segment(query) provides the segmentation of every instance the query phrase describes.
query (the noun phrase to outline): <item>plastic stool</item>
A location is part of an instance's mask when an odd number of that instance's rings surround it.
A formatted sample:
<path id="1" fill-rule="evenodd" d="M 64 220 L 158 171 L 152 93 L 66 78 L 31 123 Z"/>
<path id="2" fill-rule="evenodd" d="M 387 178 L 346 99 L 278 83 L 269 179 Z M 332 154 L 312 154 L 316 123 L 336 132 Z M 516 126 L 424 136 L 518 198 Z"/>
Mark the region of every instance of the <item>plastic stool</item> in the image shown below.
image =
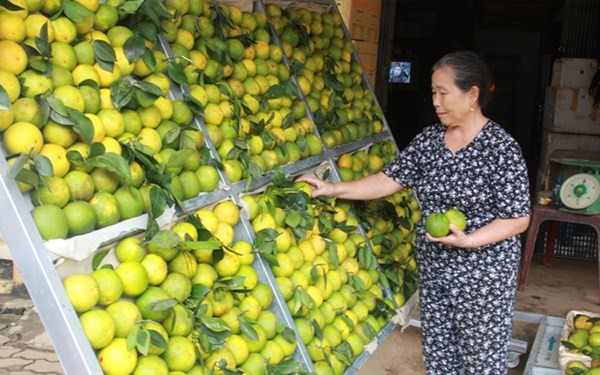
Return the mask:
<path id="1" fill-rule="evenodd" d="M 525 286 L 535 247 L 535 243 L 538 235 L 540 225 L 545 221 L 549 220 L 551 221 L 545 248 L 544 264 L 549 265 L 552 259 L 554 250 L 554 244 L 556 237 L 558 222 L 566 222 L 591 226 L 596 230 L 598 243 L 598 251 L 599 273 L 600 271 L 600 215 L 584 215 L 561 210 L 553 207 L 537 205 L 533 207 L 533 212 L 529 228 L 527 232 L 525 247 L 520 269 L 518 289 L 523 290 Z"/>

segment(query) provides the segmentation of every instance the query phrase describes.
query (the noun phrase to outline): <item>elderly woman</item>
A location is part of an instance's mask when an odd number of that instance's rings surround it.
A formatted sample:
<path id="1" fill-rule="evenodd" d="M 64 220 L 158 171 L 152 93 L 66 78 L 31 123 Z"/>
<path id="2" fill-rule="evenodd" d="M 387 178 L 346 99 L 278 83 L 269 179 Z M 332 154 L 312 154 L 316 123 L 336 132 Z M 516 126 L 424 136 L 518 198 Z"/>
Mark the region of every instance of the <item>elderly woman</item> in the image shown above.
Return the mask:
<path id="1" fill-rule="evenodd" d="M 472 52 L 455 52 L 442 57 L 432 68 L 432 97 L 439 123 L 426 127 L 382 172 L 349 182 L 332 183 L 310 178 L 302 179 L 313 186 L 313 195 L 333 196 L 345 199 L 365 200 L 381 198 L 394 193 L 406 186 L 414 189 L 422 207 L 422 221 L 430 214 L 456 207 L 467 216 L 467 226 L 464 232 L 451 224 L 451 233 L 441 238 L 435 238 L 426 233 L 422 223 L 417 228 L 416 258 L 419 266 L 419 287 L 424 356 L 427 373 L 445 375 L 484 374 L 497 375 L 507 373 L 508 346 L 510 341 L 515 300 L 517 271 L 521 254 L 519 234 L 527 229 L 531 210 L 527 171 L 519 145 L 506 131 L 484 114 L 483 109 L 489 102 L 494 88 L 488 67 L 478 55 Z"/>

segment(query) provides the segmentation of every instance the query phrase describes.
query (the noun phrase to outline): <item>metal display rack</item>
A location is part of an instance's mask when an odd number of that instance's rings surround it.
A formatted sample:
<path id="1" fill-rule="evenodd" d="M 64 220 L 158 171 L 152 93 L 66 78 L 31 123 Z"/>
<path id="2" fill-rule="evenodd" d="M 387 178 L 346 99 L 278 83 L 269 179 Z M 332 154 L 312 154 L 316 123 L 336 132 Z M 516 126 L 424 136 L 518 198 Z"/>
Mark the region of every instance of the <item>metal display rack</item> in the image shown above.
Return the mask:
<path id="1" fill-rule="evenodd" d="M 66 374 L 98 374 L 103 373 L 82 329 L 78 317 L 67 296 L 56 268 L 62 259 L 47 249 L 30 214 L 26 196 L 20 192 L 14 179 L 9 177 L 9 168 L 4 150 L 0 150 L 0 229 L 16 263 L 47 332 L 52 341 L 61 364 Z M 289 177 L 323 164 L 329 164 L 331 181 L 341 181 L 336 165 L 337 157 L 385 140 L 390 140 L 395 142 L 386 119 L 382 118 L 383 130 L 375 135 L 329 149 L 322 143 L 322 151 L 320 155 L 307 158 L 281 167 Z M 194 210 L 228 199 L 241 206 L 241 194 L 255 191 L 271 182 L 272 176 L 270 172 L 248 184 L 246 180 L 231 184 L 222 170 L 218 172 L 225 188 L 202 194 L 184 202 L 184 212 L 176 213 L 181 217 Z M 347 370 L 345 374 L 355 374 L 381 342 L 399 325 L 405 326 L 408 322 L 411 311 L 416 304 L 417 296 L 413 295 L 403 308 L 396 308 L 397 315 L 385 326 L 374 340 Z M 278 289 L 269 265 L 258 255 L 253 265 L 262 280 L 274 290 L 273 310 L 281 321 L 294 330 L 298 336 L 293 319 Z M 303 341 L 299 340 L 295 356 L 308 372 L 314 372 L 314 367 Z M 236 228 L 236 238 L 250 241 L 254 235 L 249 220 L 243 218 Z M 181 98 L 187 88 L 174 85 L 169 96 Z M 220 158 L 207 135 L 206 144 L 213 158 Z M 118 223 L 116 235 L 112 242 L 116 242 L 117 236 L 128 232 L 122 223 Z M 208 134 L 204 123 L 196 116 L 194 121 L 204 134 Z M 334 0 L 310 2 L 328 5 L 338 11 Z M 264 11 L 265 7 L 262 1 L 254 1 L 255 10 Z M 164 39 L 160 38 L 160 46 L 167 54 L 170 48 Z M 363 71 L 363 88 L 373 91 Z M 393 299 L 391 291 L 384 288 L 384 297 Z M 353 51 L 353 60 L 360 63 L 358 55 Z M 380 108 L 377 98 L 373 95 L 374 105 Z M 276 44 L 282 45 L 272 29 Z M 307 115 L 314 124 L 311 112 L 307 110 Z M 348 31 L 344 25 L 345 36 L 349 39 Z M 366 235 L 363 228 L 359 228 L 359 233 Z M 289 68 L 289 62 L 285 57 L 285 62 Z M 296 77 L 291 77 L 297 85 Z M 308 107 L 305 97 L 304 104 Z M 320 136 L 315 128 L 315 133 Z"/>

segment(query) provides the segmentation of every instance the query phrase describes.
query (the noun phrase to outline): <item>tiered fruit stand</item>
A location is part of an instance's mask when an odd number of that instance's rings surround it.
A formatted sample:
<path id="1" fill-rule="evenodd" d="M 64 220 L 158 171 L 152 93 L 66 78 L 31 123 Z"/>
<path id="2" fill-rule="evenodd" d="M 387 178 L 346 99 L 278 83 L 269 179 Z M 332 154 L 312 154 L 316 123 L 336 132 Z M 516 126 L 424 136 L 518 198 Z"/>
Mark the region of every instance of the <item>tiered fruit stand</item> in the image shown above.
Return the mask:
<path id="1" fill-rule="evenodd" d="M 263 13 L 268 21 L 270 43 L 283 52 L 281 64 L 291 71 L 289 83 L 282 79 L 281 86 L 296 91 L 295 99 L 303 108 L 294 119 L 312 126 L 294 134 L 313 134 L 320 142 L 317 152 L 309 152 L 305 143 L 299 155 L 291 161 L 289 150 L 284 146 L 273 151 L 282 166 L 265 168 L 247 154 L 238 129 L 236 135 L 228 138 L 233 146 L 229 150 L 221 148 L 222 140 L 216 140 L 201 111 L 196 111 L 191 124 L 204 135 L 204 158 L 213 161 L 211 165 L 220 165 L 218 188 L 192 196 L 175 196 L 183 202 L 151 215 L 147 213 L 74 238 L 43 241 L 30 212 L 32 208 L 29 195 L 20 190 L 14 178 L 14 170 L 9 167 L 6 157 L 14 157 L 3 148 L 0 163 L 1 211 L 0 228 L 52 341 L 65 372 L 76 374 L 101 374 L 96 355 L 83 331 L 78 316 L 65 292 L 62 281 L 67 275 L 80 272 L 90 273 L 94 256 L 107 249 L 111 255 L 103 260 L 108 263 L 117 242 L 128 236 L 141 234 L 147 222 L 155 217 L 157 226 L 168 228 L 202 208 L 211 208 L 220 202 L 231 201 L 243 209 L 235 229 L 235 241 L 252 241 L 258 237 L 243 195 L 257 195 L 279 183 L 283 174 L 288 181 L 302 175 L 318 176 L 333 181 L 346 180 L 337 161 L 341 156 L 380 147 L 383 143 L 394 145 L 394 140 L 365 76 L 358 68 L 360 64 L 357 54 L 350 49 L 351 42 L 344 24 L 338 25 L 340 45 L 332 46 L 349 69 L 353 65 L 355 75 L 337 70 L 340 65 L 323 66 L 303 75 L 303 65 L 314 56 L 296 52 L 291 45 L 299 43 L 290 36 L 289 28 L 297 28 L 302 17 L 313 12 L 329 13 L 340 22 L 341 18 L 333 1 L 281 1 L 273 2 L 253 1 L 253 12 Z M 364 220 L 355 227 L 356 233 L 364 239 L 363 255 L 355 257 L 366 275 L 370 271 L 382 276 L 377 278 L 383 303 L 390 308 L 385 323 L 370 343 L 345 366 L 344 374 L 354 374 L 394 328 L 408 324 L 409 316 L 417 301 L 415 270 L 412 248 L 414 244 L 414 227 L 419 218 L 418 203 L 409 190 L 387 203 L 401 218 L 395 221 L 388 215 L 382 223 L 356 214 L 358 210 L 346 210 L 348 215 Z M 295 324 L 300 308 L 292 309 L 280 291 L 273 270 L 273 262 L 257 252 L 252 265 L 258 275 L 258 280 L 272 288 L 274 297 L 271 308 L 281 324 L 294 331 L 298 344 L 293 356 L 300 364 L 302 371 L 312 373 L 319 372 Z M 183 66 L 169 66 L 170 78 L 169 99 L 188 103 L 197 110 L 199 99 L 189 100 L 194 90 L 182 80 L 198 72 L 183 74 Z M 165 35 L 159 35 L 155 48 L 173 61 L 180 55 L 180 45 L 174 48 Z M 359 103 L 360 110 L 349 106 L 358 86 L 360 95 L 369 95 L 372 108 L 368 116 L 362 114 L 364 102 Z M 231 98 L 230 108 L 243 109 L 239 114 L 252 112 L 247 100 L 243 107 L 230 91 L 220 97 Z M 318 74 L 321 86 L 318 90 L 329 90 L 331 98 L 310 96 L 311 87 Z M 227 164 L 232 160 L 231 164 L 243 165 L 245 172 L 242 176 L 236 175 Z M 381 157 L 374 155 L 375 167 L 368 173 L 374 173 L 381 169 Z M 313 46 L 310 51 L 327 50 L 327 46 Z M 335 86 L 358 76 L 357 82 L 347 81 L 344 88 Z M 288 146 L 296 140 L 282 135 Z M 332 64 L 330 60 L 317 62 L 316 66 Z M 272 116 L 262 117 L 263 123 L 273 120 Z M 366 266 L 377 254 L 381 259 Z M 113 100 L 124 99 L 115 93 Z M 254 96 L 265 98 L 265 92 Z M 361 113 L 361 118 L 355 118 L 354 113 Z M 300 17 L 292 22 L 291 15 Z M 336 99 L 335 90 L 342 92 Z M 79 252 L 76 256 L 65 256 Z"/>

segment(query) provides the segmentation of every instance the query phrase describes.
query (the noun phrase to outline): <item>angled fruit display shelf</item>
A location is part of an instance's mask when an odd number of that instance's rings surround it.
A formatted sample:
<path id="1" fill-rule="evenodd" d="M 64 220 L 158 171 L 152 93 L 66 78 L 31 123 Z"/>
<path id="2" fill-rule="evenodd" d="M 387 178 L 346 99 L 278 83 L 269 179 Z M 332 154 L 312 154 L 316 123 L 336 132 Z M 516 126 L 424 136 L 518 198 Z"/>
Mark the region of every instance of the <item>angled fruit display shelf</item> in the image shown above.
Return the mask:
<path id="1" fill-rule="evenodd" d="M 405 326 L 416 301 L 412 249 L 419 204 L 408 190 L 388 199 L 357 206 L 340 200 L 311 199 L 306 185 L 293 183 L 298 176 L 315 176 L 337 182 L 376 172 L 396 153 L 394 140 L 333 1 L 127 1 L 119 2 L 58 2 L 62 6 L 20 10 L 27 31 L 3 43 L 26 61 L 24 66 L 14 61 L 13 80 L 0 80 L 0 128 L 2 140 L 0 168 L 0 227 L 66 373 L 89 374 L 108 372 L 115 351 L 130 356 L 119 365 L 141 371 L 152 362 L 171 371 L 198 369 L 261 371 L 268 365 L 283 373 L 355 373 L 396 326 Z M 128 326 L 120 319 L 110 340 L 95 335 L 93 330 L 112 331 L 105 318 L 124 306 L 141 314 Z M 117 274 L 123 291 L 106 292 Z M 86 292 L 72 285 L 84 286 L 88 282 L 97 286 Z M 175 352 L 192 350 L 192 360 Z"/>

